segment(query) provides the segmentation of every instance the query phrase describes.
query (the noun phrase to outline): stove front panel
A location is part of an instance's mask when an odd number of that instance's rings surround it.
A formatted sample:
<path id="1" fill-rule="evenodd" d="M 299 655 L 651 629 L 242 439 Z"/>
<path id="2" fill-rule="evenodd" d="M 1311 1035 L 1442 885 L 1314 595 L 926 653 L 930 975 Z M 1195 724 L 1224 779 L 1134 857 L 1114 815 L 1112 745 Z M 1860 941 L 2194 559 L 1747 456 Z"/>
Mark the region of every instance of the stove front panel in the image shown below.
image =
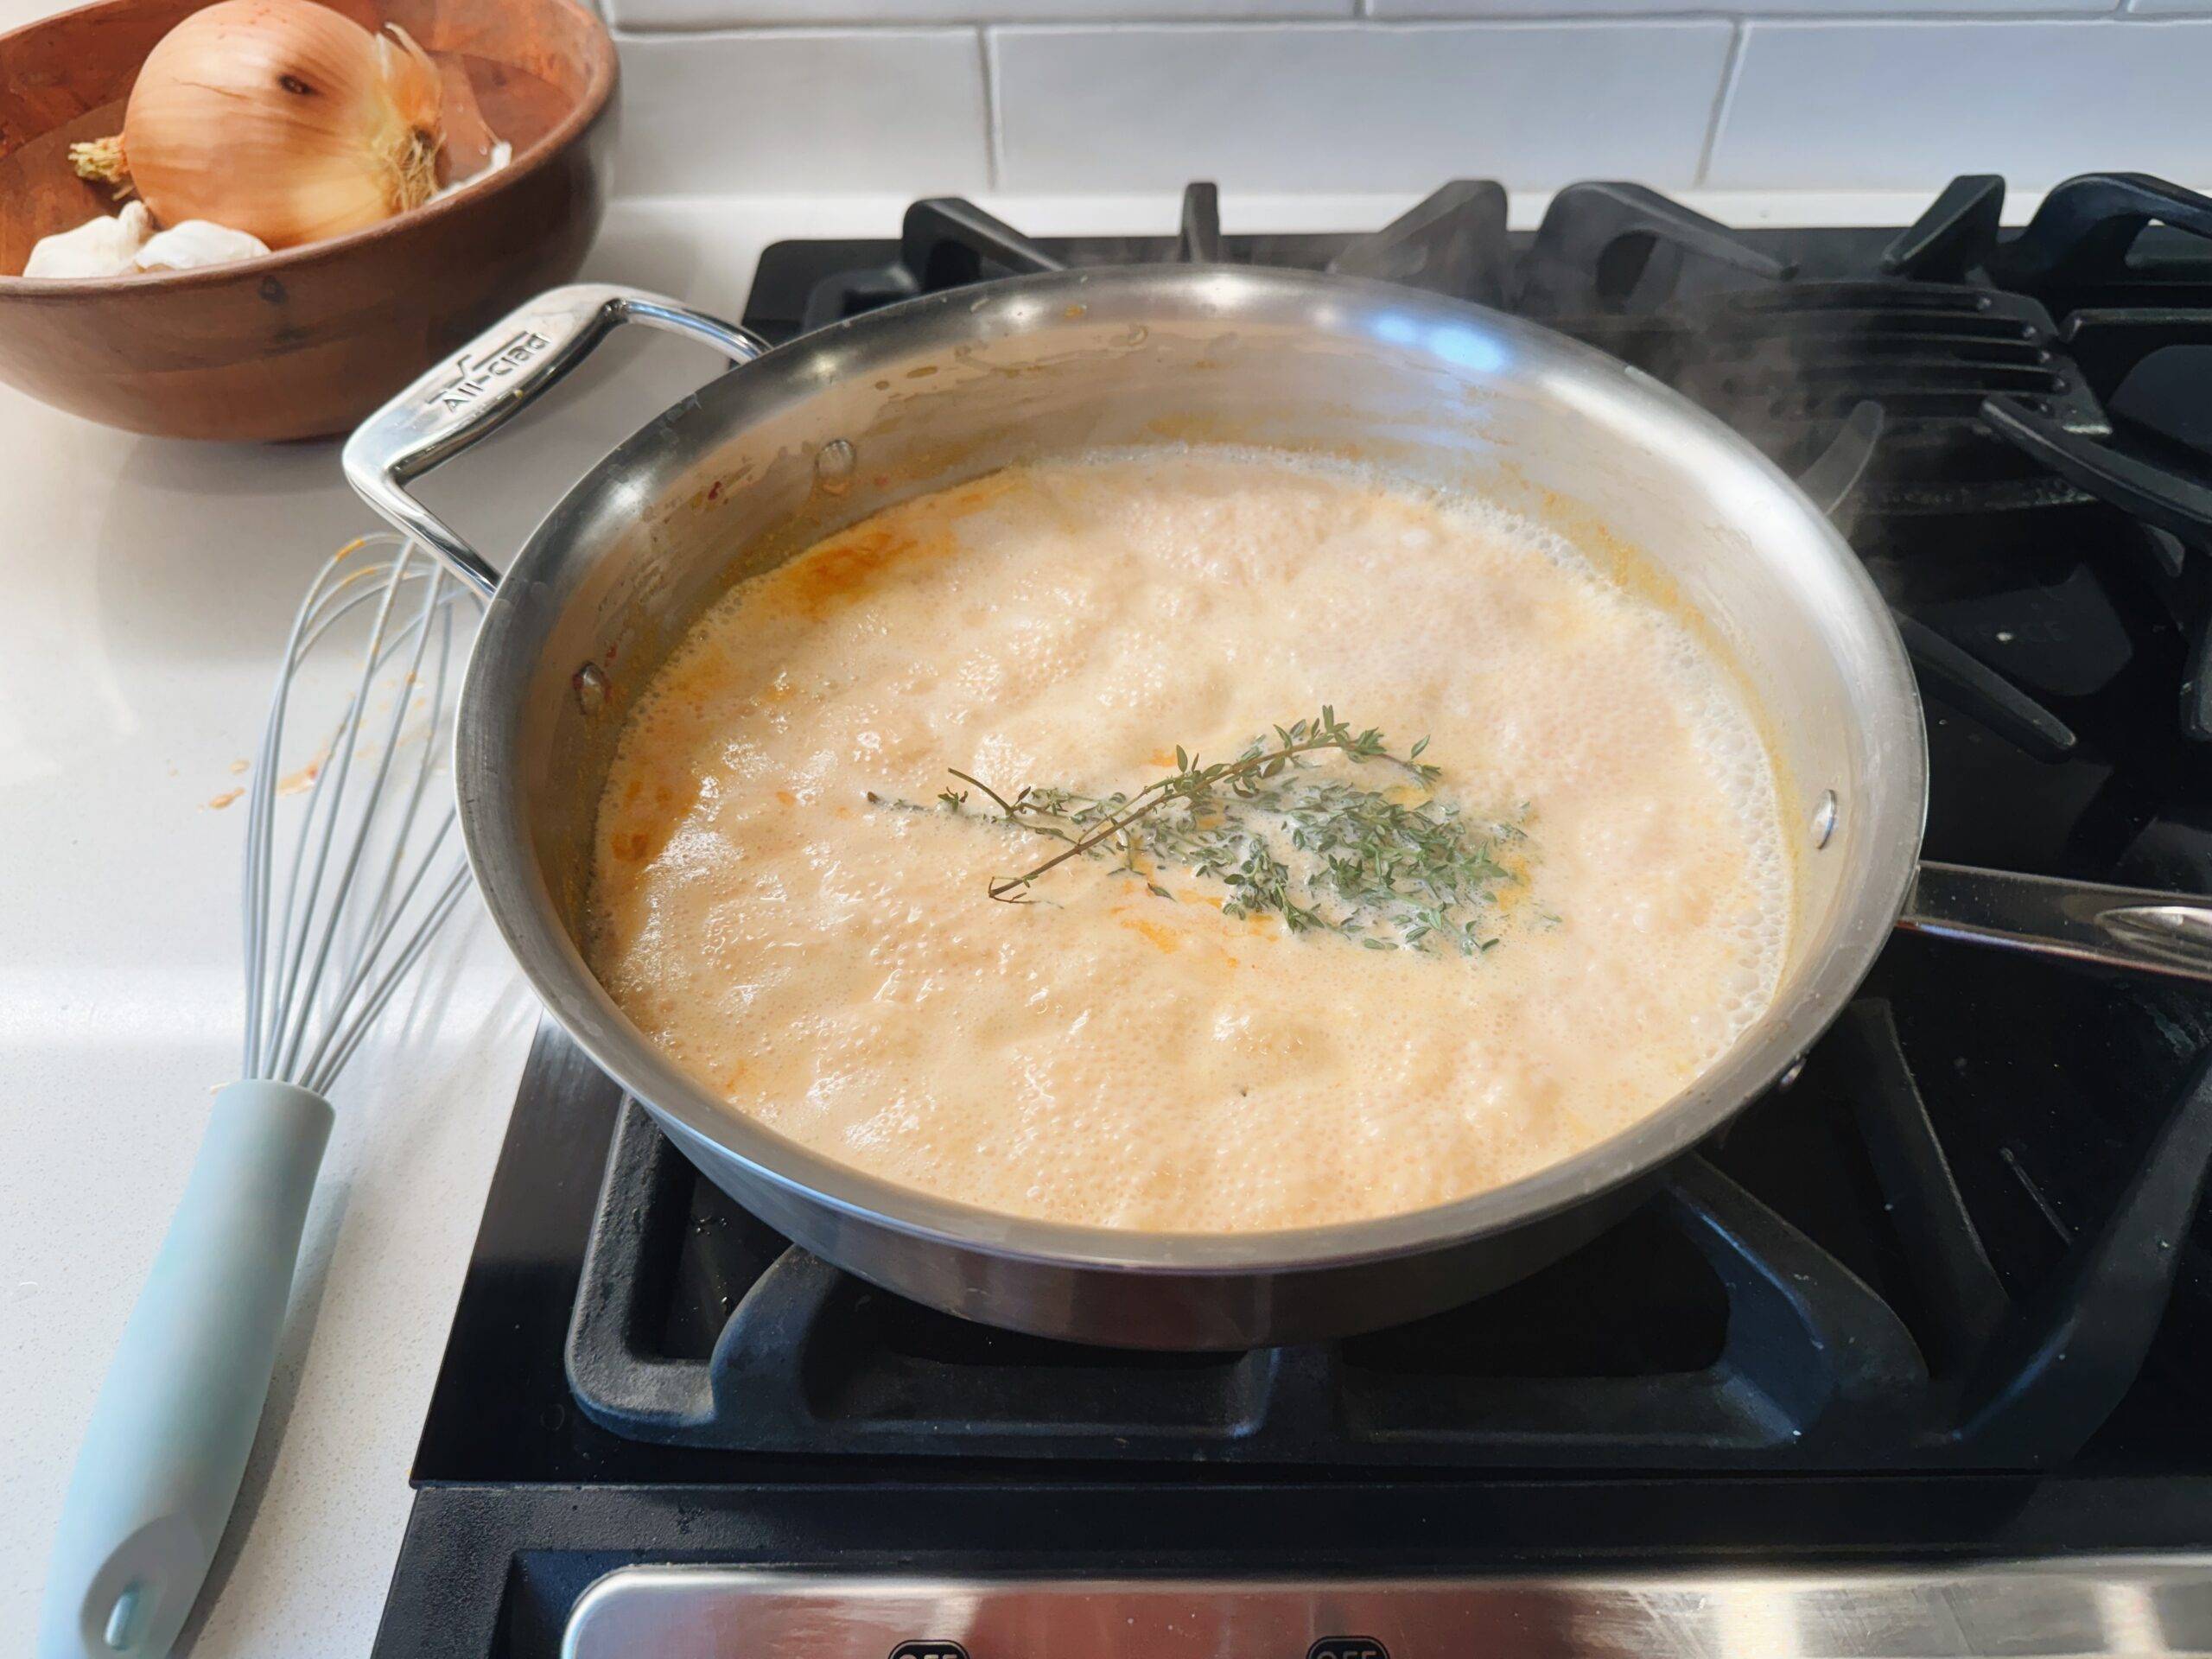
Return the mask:
<path id="1" fill-rule="evenodd" d="M 578 1603 L 561 1649 L 564 1659 L 1963 1659 L 2196 1653 L 2212 1649 L 2212 1556 L 2190 1554 L 1980 1565 L 1878 1573 L 1763 1571 L 1596 1577 L 1289 1580 L 921 1578 L 809 1574 L 706 1566 L 632 1567 L 603 1577 Z"/>

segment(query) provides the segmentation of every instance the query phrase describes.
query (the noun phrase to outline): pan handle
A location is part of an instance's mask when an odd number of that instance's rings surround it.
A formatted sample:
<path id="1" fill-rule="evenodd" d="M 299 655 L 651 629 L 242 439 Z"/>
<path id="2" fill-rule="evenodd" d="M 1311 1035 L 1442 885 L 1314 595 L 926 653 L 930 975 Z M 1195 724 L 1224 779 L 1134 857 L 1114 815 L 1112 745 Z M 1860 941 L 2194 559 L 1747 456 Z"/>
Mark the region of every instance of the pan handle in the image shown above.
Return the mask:
<path id="1" fill-rule="evenodd" d="M 343 465 L 347 480 L 368 504 L 397 529 L 429 546 L 459 575 L 491 595 L 500 574 L 463 538 L 415 499 L 404 486 L 501 426 L 576 365 L 618 325 L 632 321 L 703 340 L 739 365 L 764 353 L 768 344 L 748 331 L 647 292 L 609 284 L 577 284 L 554 289 L 533 299 L 478 336 L 463 351 L 430 368 L 359 427 L 343 447 Z"/>
<path id="2" fill-rule="evenodd" d="M 1897 925 L 1905 930 L 2010 949 L 2044 957 L 2138 972 L 2212 982 L 2212 902 L 2192 895 L 2075 881 L 1933 862 L 1921 863 Z"/>

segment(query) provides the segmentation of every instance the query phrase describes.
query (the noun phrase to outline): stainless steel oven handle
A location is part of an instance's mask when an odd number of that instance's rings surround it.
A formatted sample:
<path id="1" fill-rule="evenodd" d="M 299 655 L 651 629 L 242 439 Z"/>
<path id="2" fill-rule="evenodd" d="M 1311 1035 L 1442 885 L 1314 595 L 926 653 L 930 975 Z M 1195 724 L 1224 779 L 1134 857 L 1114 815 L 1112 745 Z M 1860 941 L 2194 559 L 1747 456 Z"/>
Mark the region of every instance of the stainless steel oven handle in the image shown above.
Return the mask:
<path id="1" fill-rule="evenodd" d="M 2212 982 L 2212 901 L 2186 894 L 2082 882 L 1923 861 L 1897 923 L 1902 929 L 2110 968 Z"/>
<path id="2" fill-rule="evenodd" d="M 435 550 L 455 573 L 491 594 L 501 575 L 460 535 L 414 498 L 404 486 L 466 448 L 512 417 L 582 360 L 616 326 L 632 321 L 702 340 L 740 365 L 766 353 L 768 344 L 748 331 L 651 293 L 610 284 L 578 284 L 553 289 L 524 304 L 474 340 L 464 350 L 429 370 L 359 426 L 343 447 L 343 467 L 350 484 L 383 518 Z"/>

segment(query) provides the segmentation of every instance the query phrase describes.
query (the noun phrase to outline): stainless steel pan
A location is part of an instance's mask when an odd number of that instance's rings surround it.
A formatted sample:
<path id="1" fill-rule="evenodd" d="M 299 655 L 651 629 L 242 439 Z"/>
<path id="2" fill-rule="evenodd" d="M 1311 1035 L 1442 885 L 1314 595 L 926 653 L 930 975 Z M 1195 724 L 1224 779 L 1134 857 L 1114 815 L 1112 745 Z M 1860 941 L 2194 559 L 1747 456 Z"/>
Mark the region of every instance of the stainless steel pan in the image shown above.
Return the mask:
<path id="1" fill-rule="evenodd" d="M 2192 899 L 1918 863 L 1928 778 L 1921 708 L 1894 622 L 1854 555 L 1808 499 L 1742 438 L 1649 378 L 1527 321 L 1395 289 L 1281 270 L 1163 267 L 1043 275 L 918 298 L 778 348 L 662 299 L 608 287 L 569 287 L 530 304 L 365 423 L 345 448 L 347 475 L 374 507 L 493 595 L 463 691 L 456 768 L 461 819 L 484 899 L 547 1008 L 715 1181 L 782 1232 L 825 1258 L 912 1299 L 995 1324 L 1091 1342 L 1160 1347 L 1241 1347 L 1376 1326 L 1454 1304 L 1545 1264 L 1617 1217 L 1662 1169 L 1769 1086 L 1831 1023 L 1896 925 L 2119 968 L 2212 978 L 2212 909 Z M 1351 1224 L 1231 1236 L 1135 1234 L 1012 1219 L 882 1182 L 822 1158 L 734 1115 L 633 1029 L 588 972 L 576 946 L 596 796 L 625 707 L 689 622 L 731 582 L 894 500 L 1040 454 L 1164 440 L 1229 441 L 1348 455 L 1503 501 L 1559 528 L 1594 556 L 1644 562 L 1738 664 L 1763 708 L 1799 844 L 1801 907 L 1780 994 L 1769 1013 L 1698 1084 L 1625 1134 L 1515 1184 L 1424 1211 Z M 626 321 L 667 327 L 710 344 L 741 365 L 639 429 L 556 505 L 503 575 L 406 492 L 406 482 L 493 430 Z"/>

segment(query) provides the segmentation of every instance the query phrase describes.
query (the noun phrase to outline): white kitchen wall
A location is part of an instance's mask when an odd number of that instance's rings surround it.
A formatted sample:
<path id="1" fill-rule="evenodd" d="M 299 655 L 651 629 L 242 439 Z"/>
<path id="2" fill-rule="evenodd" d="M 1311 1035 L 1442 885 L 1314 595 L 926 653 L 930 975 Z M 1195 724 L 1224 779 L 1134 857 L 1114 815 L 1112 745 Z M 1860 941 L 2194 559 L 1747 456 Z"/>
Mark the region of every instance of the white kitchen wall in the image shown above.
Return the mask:
<path id="1" fill-rule="evenodd" d="M 599 0 L 621 43 L 626 79 L 618 188 L 635 194 L 1147 191 L 1210 177 L 1232 191 L 1419 192 L 1452 176 L 1486 176 L 1531 191 L 1586 177 L 1630 178 L 1676 189 L 1929 189 L 1961 171 L 1999 171 L 2024 193 L 2088 169 L 2151 171 L 2201 187 L 2212 183 L 2212 0 L 1747 0 L 1743 10 L 1699 10 L 1684 0 Z M 0 0 L 0 29 L 56 9 L 52 0 Z"/>
<path id="2" fill-rule="evenodd" d="M 1754 0 L 1744 12 L 1696 11 L 1678 0 L 603 0 L 623 44 L 628 84 L 621 186 L 636 193 L 999 189 L 1014 193 L 1144 191 L 1210 177 L 1232 191 L 1419 191 L 1452 176 L 1487 176 L 1529 190 L 1586 177 L 1624 177 L 1675 188 L 1932 189 L 1959 171 L 2000 171 L 2024 193 L 2083 170 L 2145 170 L 2200 184 L 2212 181 L 2212 0 Z"/>
<path id="3" fill-rule="evenodd" d="M 987 32 L 1001 183 L 1019 191 L 1173 188 L 1191 176 L 1215 177 L 1227 188 L 1367 190 L 1417 188 L 1459 175 L 1498 175 L 1510 184 L 1551 187 L 1592 174 L 1631 171 L 1656 186 L 1687 185 L 1696 178 L 1713 99 L 1730 54 L 1732 27 L 1721 21 L 1529 22 L 995 29 Z"/>

